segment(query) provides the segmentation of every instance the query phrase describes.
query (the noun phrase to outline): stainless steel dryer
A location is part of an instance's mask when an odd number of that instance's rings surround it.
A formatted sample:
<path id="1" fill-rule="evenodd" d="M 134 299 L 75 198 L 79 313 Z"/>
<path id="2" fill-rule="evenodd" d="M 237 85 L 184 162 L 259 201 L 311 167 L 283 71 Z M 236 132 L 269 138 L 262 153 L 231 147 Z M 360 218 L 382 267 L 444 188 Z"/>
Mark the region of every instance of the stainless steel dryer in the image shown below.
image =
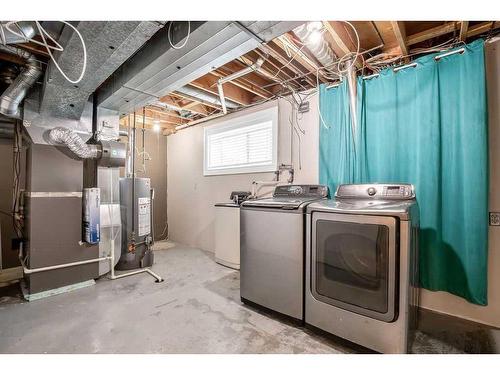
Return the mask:
<path id="1" fill-rule="evenodd" d="M 241 251 L 240 278 L 240 294 L 243 302 L 256 304 L 296 319 L 303 322 L 303 296 L 304 258 L 304 217 L 306 204 L 328 197 L 328 187 L 320 185 L 285 185 L 276 187 L 272 198 L 249 200 L 242 203 L 240 210 L 240 247 Z"/>
<path id="2" fill-rule="evenodd" d="M 306 223 L 306 272 L 305 323 L 382 353 L 407 353 L 415 325 L 418 302 L 418 269 L 417 265 L 418 209 L 413 186 L 408 184 L 361 184 L 361 185 L 339 185 L 334 199 L 316 202 L 307 206 Z"/>

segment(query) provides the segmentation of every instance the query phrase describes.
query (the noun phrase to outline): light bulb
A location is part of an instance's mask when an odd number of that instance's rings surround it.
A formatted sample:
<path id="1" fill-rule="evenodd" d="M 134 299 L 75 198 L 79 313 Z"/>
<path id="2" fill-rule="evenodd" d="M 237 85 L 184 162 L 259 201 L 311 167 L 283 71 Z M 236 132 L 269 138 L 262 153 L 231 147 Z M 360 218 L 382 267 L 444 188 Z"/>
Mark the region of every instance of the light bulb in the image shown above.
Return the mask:
<path id="1" fill-rule="evenodd" d="M 161 128 L 160 125 L 159 120 L 154 120 L 153 123 L 153 131 L 158 132 L 159 132 Z"/>

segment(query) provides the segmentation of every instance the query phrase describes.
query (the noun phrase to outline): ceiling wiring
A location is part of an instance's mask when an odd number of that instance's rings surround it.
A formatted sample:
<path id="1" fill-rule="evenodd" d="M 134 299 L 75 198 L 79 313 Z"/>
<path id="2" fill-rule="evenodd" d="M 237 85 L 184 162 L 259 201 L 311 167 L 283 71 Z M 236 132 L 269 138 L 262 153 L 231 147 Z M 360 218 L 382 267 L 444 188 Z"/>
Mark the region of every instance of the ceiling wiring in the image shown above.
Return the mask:
<path id="1" fill-rule="evenodd" d="M 175 21 L 171 21 L 168 28 L 167 35 L 168 40 L 170 45 L 173 49 L 179 50 L 186 46 L 187 43 L 189 39 L 191 32 L 191 25 L 190 21 L 187 21 L 188 27 L 188 28 L 187 34 L 182 44 L 178 44 L 176 45 L 172 42 L 171 37 L 171 29 L 174 22 Z"/>
<path id="2" fill-rule="evenodd" d="M 8 31 L 17 36 L 23 38 L 28 42 L 38 45 L 43 46 L 46 50 L 55 67 L 67 81 L 73 84 L 79 83 L 83 78 L 85 74 L 87 63 L 87 51 L 85 42 L 83 37 L 79 30 L 69 22 L 63 21 L 58 21 L 69 27 L 74 31 L 80 40 L 82 47 L 83 55 L 81 72 L 77 79 L 73 79 L 69 78 L 59 65 L 52 53 L 52 51 L 64 52 L 64 48 L 45 30 L 39 21 L 34 21 L 42 41 L 41 42 L 33 38 L 26 38 L 26 37 L 17 23 L 19 21 L 9 21 L 5 26 Z M 21 32 L 16 31 L 11 26 L 16 25 Z M 48 44 L 47 38 L 52 43 Z"/>

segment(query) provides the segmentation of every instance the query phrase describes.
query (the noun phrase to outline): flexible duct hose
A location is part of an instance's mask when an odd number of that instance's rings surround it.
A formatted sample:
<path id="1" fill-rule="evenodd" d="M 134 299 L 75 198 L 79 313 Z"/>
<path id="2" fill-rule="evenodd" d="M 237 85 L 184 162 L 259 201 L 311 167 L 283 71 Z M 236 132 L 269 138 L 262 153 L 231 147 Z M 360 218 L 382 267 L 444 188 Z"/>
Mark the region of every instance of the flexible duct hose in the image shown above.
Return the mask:
<path id="1" fill-rule="evenodd" d="M 30 53 L 20 48 L 13 46 L 0 45 L 0 51 L 5 52 L 20 57 L 25 61 L 25 65 L 18 76 L 0 97 L 0 113 L 1 113 L 9 117 L 19 118 L 19 106 L 24 99 L 28 91 L 38 79 L 41 74 L 41 69 L 34 56 Z"/>
<path id="2" fill-rule="evenodd" d="M 50 140 L 56 143 L 66 144 L 70 150 L 79 157 L 83 159 L 96 159 L 100 157 L 100 151 L 97 145 L 91 145 L 87 144 L 83 141 L 79 135 L 72 130 L 66 128 L 60 127 L 56 127 L 51 130 L 49 135 Z"/>

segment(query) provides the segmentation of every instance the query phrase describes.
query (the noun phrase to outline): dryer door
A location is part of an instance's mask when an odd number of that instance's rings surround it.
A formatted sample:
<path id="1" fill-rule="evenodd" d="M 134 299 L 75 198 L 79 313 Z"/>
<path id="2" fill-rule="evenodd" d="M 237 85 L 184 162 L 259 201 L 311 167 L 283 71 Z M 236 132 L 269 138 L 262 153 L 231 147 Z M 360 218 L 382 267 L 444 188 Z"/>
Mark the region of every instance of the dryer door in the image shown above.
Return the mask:
<path id="1" fill-rule="evenodd" d="M 356 313 L 388 322 L 395 320 L 397 316 L 397 292 L 396 283 L 397 279 L 396 270 L 397 222 L 395 217 L 342 214 L 319 212 L 314 212 L 312 216 L 311 287 L 311 293 L 318 300 Z"/>

